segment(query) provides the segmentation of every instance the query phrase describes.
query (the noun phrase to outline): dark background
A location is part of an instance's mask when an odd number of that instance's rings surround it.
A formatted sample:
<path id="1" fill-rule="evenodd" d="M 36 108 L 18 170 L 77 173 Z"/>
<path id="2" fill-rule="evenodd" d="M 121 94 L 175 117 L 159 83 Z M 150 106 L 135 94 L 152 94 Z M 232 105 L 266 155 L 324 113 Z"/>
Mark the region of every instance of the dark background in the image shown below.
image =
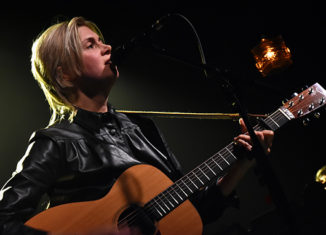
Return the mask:
<path id="1" fill-rule="evenodd" d="M 291 98 L 291 94 L 317 82 L 325 87 L 324 69 L 325 63 L 325 44 L 323 35 L 325 28 L 325 17 L 322 11 L 322 4 L 315 1 L 301 3 L 285 1 L 252 2 L 246 4 L 242 1 L 200 1 L 192 3 L 180 1 L 90 1 L 86 2 L 68 1 L 55 1 L 38 5 L 16 5 L 11 3 L 6 7 L 1 8 L 0 22 L 1 26 L 0 51 L 0 98 L 2 105 L 0 120 L 0 183 L 4 184 L 15 168 L 17 162 L 24 154 L 28 140 L 33 131 L 47 125 L 50 116 L 49 109 L 43 94 L 31 75 L 29 62 L 32 43 L 39 33 L 55 22 L 75 16 L 82 16 L 95 22 L 101 29 L 107 42 L 115 46 L 120 44 L 148 27 L 156 20 L 168 13 L 179 13 L 186 17 L 196 29 L 205 54 L 207 63 L 214 67 L 227 68 L 234 72 L 235 84 L 239 84 L 241 101 L 250 113 L 264 114 L 273 112 L 282 105 L 281 101 L 286 98 Z M 219 85 L 209 81 L 199 69 L 168 57 L 159 55 L 147 47 L 136 47 L 120 67 L 120 77 L 110 96 L 110 102 L 118 109 L 175 111 L 190 112 L 220 112 L 233 113 L 239 111 L 232 105 L 234 101 L 229 93 Z M 269 162 L 276 176 L 275 180 L 280 183 L 289 203 L 300 220 L 303 213 L 303 206 L 313 202 L 317 204 L 321 203 L 313 193 L 313 199 L 303 200 L 318 168 L 325 164 L 324 148 L 325 116 L 314 120 L 307 126 L 303 126 L 299 120 L 291 122 L 277 132 Z M 186 172 L 190 170 L 230 142 L 239 132 L 237 122 L 229 120 L 191 120 L 154 118 Z M 282 230 L 282 225 L 278 226 L 282 217 L 274 213 L 275 205 L 271 199 L 269 188 L 263 182 L 261 175 L 253 167 L 244 178 L 237 189 L 240 200 L 239 209 L 229 208 L 219 221 L 205 228 L 205 234 L 239 234 L 241 230 L 256 232 Z M 169 53 L 191 61 L 196 64 L 201 62 L 197 42 L 193 31 L 188 23 L 180 17 L 172 17 L 160 32 L 153 34 L 153 42 L 167 49 Z M 263 35 L 270 37 L 281 35 L 291 51 L 293 64 L 286 69 L 263 78 L 255 68 L 251 49 L 258 44 Z"/>

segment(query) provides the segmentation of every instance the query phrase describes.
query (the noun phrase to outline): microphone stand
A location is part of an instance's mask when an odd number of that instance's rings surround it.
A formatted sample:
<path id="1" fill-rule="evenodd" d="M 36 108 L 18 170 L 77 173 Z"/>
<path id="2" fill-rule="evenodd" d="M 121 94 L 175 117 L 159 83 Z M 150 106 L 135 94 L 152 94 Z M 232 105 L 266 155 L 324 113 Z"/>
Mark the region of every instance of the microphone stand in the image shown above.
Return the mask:
<path id="1" fill-rule="evenodd" d="M 286 234 L 291 234 L 295 235 L 300 234 L 296 221 L 295 217 L 292 212 L 290 205 L 284 193 L 281 185 L 268 161 L 268 159 L 263 148 L 256 135 L 252 126 L 249 121 L 248 113 L 246 108 L 240 100 L 239 95 L 231 81 L 234 81 L 234 78 L 230 71 L 224 70 L 205 64 L 197 64 L 192 62 L 188 60 L 182 59 L 172 55 L 168 54 L 166 50 L 155 45 L 156 46 L 151 45 L 154 52 L 158 54 L 191 66 L 196 68 L 203 69 L 207 78 L 207 71 L 211 71 L 215 75 L 211 78 L 220 83 L 223 88 L 227 89 L 234 99 L 238 108 L 238 111 L 244 122 L 247 128 L 247 130 L 251 138 L 253 148 L 252 149 L 252 154 L 255 159 L 258 166 L 260 172 L 268 188 L 271 195 L 273 201 L 276 207 L 276 211 L 282 216 L 285 222 L 288 226 L 289 230 Z"/>

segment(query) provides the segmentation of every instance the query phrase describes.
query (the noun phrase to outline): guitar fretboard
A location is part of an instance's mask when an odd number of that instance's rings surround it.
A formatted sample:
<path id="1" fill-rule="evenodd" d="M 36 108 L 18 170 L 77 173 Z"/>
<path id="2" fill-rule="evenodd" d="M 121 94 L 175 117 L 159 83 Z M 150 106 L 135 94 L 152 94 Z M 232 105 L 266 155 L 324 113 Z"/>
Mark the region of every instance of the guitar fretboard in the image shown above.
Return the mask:
<path id="1" fill-rule="evenodd" d="M 191 171 L 178 180 L 172 185 L 147 203 L 144 207 L 145 211 L 155 220 L 158 221 L 186 200 L 195 193 L 206 186 L 211 182 L 222 176 L 238 158 L 236 155 L 235 147 L 233 141 L 228 145 Z M 280 108 L 266 118 L 261 122 L 265 125 L 257 125 L 252 128 L 255 130 L 262 130 L 267 128 L 265 126 L 274 131 L 282 126 L 291 119 L 291 115 L 285 108 Z"/>

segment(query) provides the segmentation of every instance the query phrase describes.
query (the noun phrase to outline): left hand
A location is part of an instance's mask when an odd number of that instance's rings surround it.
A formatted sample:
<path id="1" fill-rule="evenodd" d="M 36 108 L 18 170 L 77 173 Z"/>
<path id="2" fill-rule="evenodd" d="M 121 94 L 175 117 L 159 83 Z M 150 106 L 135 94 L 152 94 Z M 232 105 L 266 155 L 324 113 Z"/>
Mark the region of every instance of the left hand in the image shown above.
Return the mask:
<path id="1" fill-rule="evenodd" d="M 220 188 L 222 193 L 226 196 L 230 195 L 236 187 L 238 183 L 245 174 L 247 170 L 251 168 L 255 162 L 255 159 L 242 158 L 237 161 L 231 168 L 227 174 L 219 181 Z M 261 131 L 255 131 L 259 142 L 261 143 L 264 150 L 267 155 L 271 152 L 271 148 L 274 136 L 274 132 L 270 130 L 265 130 Z M 247 133 L 247 129 L 242 119 L 238 120 L 243 133 L 234 138 L 234 143 L 238 144 L 238 145 L 242 146 L 249 151 L 253 150 L 252 149 L 252 143 L 250 135 Z"/>
<path id="2" fill-rule="evenodd" d="M 265 130 L 261 131 L 255 131 L 255 133 L 265 152 L 265 154 L 270 154 L 273 140 L 274 136 L 274 132 L 270 130 Z M 241 134 L 234 138 L 234 142 L 241 145 L 251 152 L 252 149 L 252 141 L 250 136 L 247 132 L 247 129 L 243 120 L 244 119 L 240 119 L 239 121 L 242 131 L 243 134 Z"/>

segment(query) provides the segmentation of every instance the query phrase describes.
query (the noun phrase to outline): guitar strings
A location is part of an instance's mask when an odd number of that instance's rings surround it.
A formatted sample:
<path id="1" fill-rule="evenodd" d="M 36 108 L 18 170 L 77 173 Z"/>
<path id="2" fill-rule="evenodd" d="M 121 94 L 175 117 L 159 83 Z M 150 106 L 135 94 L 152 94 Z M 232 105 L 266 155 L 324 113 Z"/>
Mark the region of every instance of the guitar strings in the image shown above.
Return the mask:
<path id="1" fill-rule="evenodd" d="M 156 211 L 160 211 L 164 214 L 166 214 L 166 211 L 162 208 L 165 207 L 168 212 L 172 210 L 166 205 L 168 204 L 172 205 L 172 209 L 173 209 L 180 204 L 186 199 L 188 198 L 188 195 L 183 195 L 186 189 L 184 186 L 177 184 L 180 182 L 190 181 L 191 180 L 192 182 L 196 181 L 194 177 L 188 174 L 183 177 L 176 181 L 174 185 L 170 186 L 165 192 L 161 193 L 152 199 L 149 203 L 145 205 L 147 207 L 144 209 L 149 209 L 149 213 L 154 214 L 152 213 Z M 136 219 L 139 214 L 140 210 L 140 209 L 134 211 L 120 221 L 119 224 L 132 224 Z M 167 197 L 164 193 L 169 194 L 169 197 L 172 197 L 178 203 L 173 204 Z M 178 198 L 176 195 L 173 197 L 174 192 L 175 193 L 180 197 L 181 201 L 182 202 L 180 202 L 174 198 Z M 197 175 L 201 177 L 198 172 L 193 174 Z M 184 180 L 185 176 L 190 180 Z M 159 201 L 163 202 L 164 205 L 160 206 L 161 203 Z M 181 197 L 180 194 L 184 196 L 187 196 L 185 197 Z M 159 205 L 159 209 L 155 204 Z M 222 160 L 218 162 L 221 164 Z M 197 187 L 198 190 L 199 186 L 195 186 Z M 214 168 L 216 167 L 214 164 Z M 194 189 L 194 191 L 198 191 L 196 190 Z M 177 185 L 177 187 L 174 186 Z"/>
<path id="2" fill-rule="evenodd" d="M 184 200 L 188 198 L 188 197 L 189 196 L 185 195 L 187 197 L 182 198 L 179 196 L 182 200 L 180 203 L 178 200 L 175 206 L 171 201 L 171 199 L 168 199 L 166 195 L 163 193 L 171 195 L 175 192 L 180 195 L 184 194 L 181 192 L 187 189 L 181 185 L 177 183 L 182 182 L 188 181 L 188 183 L 190 179 L 188 180 L 184 180 L 185 176 L 188 176 L 188 178 L 192 178 L 192 182 L 196 181 L 194 177 L 188 174 L 176 181 L 174 185 L 170 186 L 169 188 L 152 199 L 149 203 L 145 205 L 146 207 L 145 209 L 149 208 L 148 212 L 152 214 L 156 209 L 156 211 L 160 211 L 164 214 L 166 214 L 165 210 L 161 207 L 163 207 L 170 203 L 171 204 L 173 205 L 172 209 L 181 204 Z M 136 219 L 139 214 L 140 210 L 137 210 L 130 214 L 122 220 L 121 220 L 119 224 L 133 224 L 136 220 Z M 199 172 L 195 173 L 198 177 L 202 177 L 204 173 Z M 218 163 L 220 164 L 225 161 L 221 159 L 217 159 Z M 155 204 L 159 205 L 162 209 L 156 207 Z M 166 210 L 171 211 L 171 210 L 168 206 Z M 160 206 L 161 203 L 159 201 L 163 202 L 164 205 Z M 213 168 L 217 167 L 215 164 L 214 166 L 210 166 Z M 173 188 L 176 184 L 180 189 L 176 187 Z M 204 169 L 203 167 L 203 171 L 207 171 Z M 230 143 L 229 147 L 232 146 Z M 200 188 L 197 185 L 198 189 Z M 172 198 L 174 198 L 173 195 Z"/>
<path id="3" fill-rule="evenodd" d="M 188 174 L 183 177 L 176 181 L 174 185 L 170 186 L 165 192 L 174 198 L 178 198 L 177 196 L 173 197 L 172 195 L 174 192 L 177 193 L 182 201 L 180 202 L 175 199 L 177 202 L 175 206 L 164 194 L 164 192 L 158 195 L 152 199 L 149 203 L 145 205 L 149 210 L 148 212 L 152 214 L 156 209 L 156 211 L 160 211 L 165 214 L 166 214 L 166 212 L 163 208 L 163 206 L 167 207 L 166 210 L 171 211 L 171 209 L 170 208 L 165 205 L 169 203 L 173 205 L 172 209 L 173 209 L 180 204 L 187 198 L 188 198 L 188 195 L 184 195 L 187 197 L 183 198 L 179 194 L 183 195 L 182 190 L 186 190 L 184 186 L 178 184 L 180 182 L 184 182 L 187 180 L 181 180 L 186 176 L 190 179 L 189 180 L 196 181 L 193 177 L 195 176 L 189 176 L 189 174 Z M 124 218 L 118 223 L 121 224 L 131 224 L 135 221 L 137 216 L 139 215 L 140 209 L 137 209 Z M 156 208 L 155 204 L 159 205 L 160 207 L 161 208 Z M 197 173 L 193 173 L 195 174 L 200 177 L 201 177 L 198 172 Z M 164 205 L 160 206 L 161 203 L 159 201 L 163 202 Z M 173 186 L 175 186 L 176 184 L 178 188 L 176 186 L 173 190 Z M 222 161 L 218 162 L 221 164 Z M 197 185 L 198 189 L 200 188 Z"/>
<path id="4" fill-rule="evenodd" d="M 171 209 L 174 209 L 175 205 L 173 205 L 169 199 L 164 196 L 164 193 L 168 194 L 173 197 L 169 191 L 176 191 L 176 189 L 172 189 L 172 187 L 169 187 L 168 189 L 154 198 L 147 206 L 151 206 L 155 207 L 154 204 L 155 203 L 159 205 L 159 202 L 156 201 L 156 198 L 163 202 L 165 206 L 169 203 L 173 208 Z M 135 218 L 136 215 L 137 217 L 137 211 L 136 211 L 125 218 L 122 222 L 126 221 L 127 220 L 131 222 L 132 224 L 132 220 L 131 219 Z M 273 117 L 273 120 L 279 119 L 279 118 L 281 114 L 279 111 L 278 113 L 270 115 L 270 117 Z M 210 168 L 216 168 L 216 165 L 212 165 L 207 161 L 200 165 L 208 164 L 212 167 Z M 179 182 L 174 183 L 181 189 L 185 190 L 187 189 L 182 186 L 176 184 Z M 223 162 L 220 158 L 216 160 L 221 164 Z M 263 129 L 258 126 L 254 128 L 256 129 L 254 130 Z M 231 147 L 231 151 L 233 149 L 233 145 L 230 144 L 230 145 L 226 147 Z M 187 175 L 186 175 L 189 180 L 191 180 L 191 175 L 190 177 L 188 173 Z M 197 175 L 201 174 L 202 176 L 201 172 L 197 172 L 196 176 Z M 158 208 L 152 208 L 152 213 L 154 209 L 158 210 Z M 167 208 L 170 212 L 170 208 L 168 206 Z M 204 175 L 204 171 L 208 172 L 206 171 L 205 167 L 203 173 Z M 164 198 L 162 200 L 161 196 L 161 194 Z M 177 202 L 177 205 L 181 204 L 179 203 L 181 202 Z M 187 180 L 183 180 L 184 183 Z M 209 160 L 212 159 L 211 157 Z M 181 194 L 180 190 L 179 193 Z M 197 169 L 196 167 L 195 171 Z M 192 179 L 193 181 L 195 180 L 193 179 Z M 168 203 L 164 203 L 167 202 L 169 202 Z M 216 153 L 215 156 L 217 155 Z M 162 207 L 161 208 L 164 210 Z"/>
<path id="5" fill-rule="evenodd" d="M 175 191 L 178 189 L 172 189 L 172 186 L 170 187 L 162 193 L 161 193 L 152 200 L 147 206 L 151 206 L 155 207 L 154 204 L 155 203 L 159 205 L 160 204 L 156 201 L 156 197 L 157 198 L 165 204 L 165 205 L 169 203 L 172 205 L 174 210 L 174 206 L 175 207 L 171 201 L 163 195 L 165 192 L 171 196 L 173 197 L 169 191 Z M 134 219 L 138 212 L 137 210 L 126 217 L 121 221 L 119 222 L 121 223 L 128 220 L 129 221 L 132 223 L 132 220 L 130 219 Z M 269 116 L 274 120 L 280 119 L 281 114 L 282 116 L 281 112 L 275 113 Z M 207 161 L 200 165 L 204 165 L 204 163 L 209 164 L 211 168 L 216 168 L 216 165 L 212 165 Z M 217 163 L 221 164 L 222 162 L 226 162 L 220 158 L 219 158 Z M 191 175 L 190 177 L 188 173 L 187 175 L 184 175 L 189 179 L 188 181 L 190 181 L 191 179 Z M 186 188 L 182 186 L 178 185 L 181 189 L 186 190 Z M 229 144 L 230 145 L 226 147 L 231 147 L 231 151 L 233 149 L 233 145 Z M 258 125 L 257 127 L 256 125 L 255 130 L 262 129 L 261 127 L 260 129 Z M 199 175 L 199 174 L 203 175 L 204 171 L 203 172 L 203 173 L 200 172 L 195 175 Z M 158 210 L 158 208 L 152 208 L 152 211 L 149 212 L 153 212 L 154 209 Z M 210 160 L 215 156 L 218 154 L 215 154 L 214 156 L 209 159 Z M 165 198 L 160 198 L 161 194 Z M 207 172 L 205 168 L 202 170 L 205 170 L 207 175 L 208 170 Z M 168 206 L 167 208 L 170 212 L 170 208 Z M 178 181 L 174 183 L 177 185 Z M 181 203 L 179 202 L 176 204 L 178 205 Z M 183 180 L 183 182 L 184 182 L 188 180 Z M 195 180 L 194 178 L 192 179 L 194 181 Z M 184 178 L 183 176 L 180 180 L 183 178 Z M 180 190 L 179 193 L 181 194 Z M 167 202 L 169 202 L 168 203 L 164 203 Z M 198 167 L 195 169 L 196 170 Z"/>
<path id="6" fill-rule="evenodd" d="M 216 176 L 218 176 L 214 169 L 218 167 L 217 165 L 224 163 L 226 159 L 218 158 L 214 160 L 214 157 L 224 153 L 220 152 L 228 148 L 232 152 L 233 148 L 233 142 L 211 157 L 206 161 L 201 164 L 201 165 L 178 180 L 171 186 L 166 189 L 166 190 L 159 194 L 146 204 L 144 210 L 149 209 L 149 213 L 153 214 L 154 210 L 159 211 L 159 209 L 155 207 L 155 203 L 159 205 L 161 209 L 163 214 L 167 214 L 163 208 L 156 199 L 162 201 L 168 212 L 172 210 L 167 205 L 167 203 L 171 205 L 173 209 L 182 203 L 189 196 L 184 192 L 189 190 L 190 186 L 187 187 L 186 182 L 191 183 L 197 182 L 194 177 L 198 176 L 203 178 L 203 176 L 207 177 L 212 170 L 215 172 Z M 136 217 L 140 214 L 140 209 L 137 209 L 125 217 L 120 221 L 119 220 L 119 225 L 128 223 L 129 225 L 136 221 Z M 274 122 L 267 119 L 270 118 L 275 121 L 279 121 L 283 118 L 284 120 L 284 115 L 277 110 L 266 118 L 264 122 L 271 122 L 267 124 L 270 124 Z M 173 192 L 176 192 L 182 200 L 181 202 L 178 202 L 173 196 Z M 254 126 L 254 130 L 264 130 L 258 125 Z M 176 205 L 167 197 L 171 197 L 177 202 Z M 228 156 L 236 157 L 231 153 L 232 154 L 224 155 L 227 159 Z M 180 195 L 185 194 L 186 198 L 184 200 Z M 224 169 L 218 173 L 222 173 L 226 169 Z M 197 176 L 191 176 L 190 173 L 192 173 Z M 181 181 L 184 185 L 178 185 Z M 198 187 L 192 190 L 196 192 Z M 178 190 L 175 186 L 176 185 L 181 190 Z M 203 165 L 207 165 L 209 167 L 203 167 Z M 197 173 L 193 172 L 197 170 Z M 168 194 L 168 196 L 167 196 L 163 194 Z M 228 158 L 229 162 L 231 160 Z M 199 167 L 202 166 L 202 169 Z"/>
<path id="7" fill-rule="evenodd" d="M 224 158 L 223 161 L 221 158 L 215 159 L 217 158 L 213 159 L 218 155 L 221 155 L 228 159 L 227 160 L 232 161 L 236 160 L 236 157 L 231 153 L 228 153 L 227 150 L 228 150 L 231 152 L 233 151 L 233 144 L 230 144 L 225 148 L 203 163 L 193 171 L 192 172 L 196 175 L 206 175 L 204 176 L 211 174 L 213 169 L 216 168 L 216 165 L 227 162 L 225 160 Z M 279 112 L 275 112 L 270 116 L 274 119 L 280 119 L 280 114 Z M 255 128 L 255 130 L 264 129 L 262 128 L 261 128 L 257 125 Z M 222 151 L 226 151 L 227 154 L 223 153 Z M 188 188 L 182 188 L 185 190 Z M 217 172 L 214 171 L 216 175 Z M 229 164 L 228 161 L 227 164 Z M 186 181 L 188 181 L 187 178 Z M 197 173 L 196 171 L 197 169 Z"/>
<path id="8" fill-rule="evenodd" d="M 287 121 L 291 119 L 285 115 L 278 109 L 271 115 L 267 118 L 266 117 L 265 121 L 269 126 L 273 126 L 275 123 L 278 127 L 274 129 L 276 130 L 279 126 L 280 122 L 276 122 L 286 117 Z M 216 159 L 216 161 L 214 160 L 214 156 L 215 157 L 221 153 L 221 151 L 217 154 L 216 154 L 201 165 L 207 165 L 209 171 L 216 167 L 216 164 L 220 164 L 225 161 L 220 158 Z M 164 195 L 165 192 L 169 194 L 171 197 L 171 192 L 170 194 L 169 190 L 172 190 L 172 187 L 169 187 L 168 189 L 154 198 L 154 201 L 150 202 L 148 205 L 152 204 L 154 207 L 153 203 L 156 202 L 158 205 L 158 203 L 155 198 L 157 198 L 164 202 L 166 200 L 172 205 L 174 205 L 168 199 L 163 199 L 163 201 L 160 197 L 160 195 L 164 196 L 166 198 Z M 190 173 L 192 173 L 197 176 L 201 175 L 205 175 L 205 170 L 207 175 L 206 167 L 202 169 L 201 169 L 199 165 L 195 170 Z M 183 187 L 184 191 L 186 188 L 177 184 L 178 182 L 174 183 L 182 190 Z M 254 129 L 257 130 L 262 130 L 265 129 L 258 126 Z M 191 182 L 191 178 L 190 174 L 187 174 L 186 176 Z M 229 148 L 230 146 L 232 151 L 233 149 L 233 145 L 230 145 L 223 149 Z M 196 173 L 193 172 L 197 169 L 201 170 L 200 171 Z M 228 157 L 228 155 L 230 156 L 230 154 L 227 155 L 224 155 L 224 157 Z M 210 165 L 214 161 L 215 165 Z M 184 182 L 188 179 L 181 181 Z M 175 192 L 177 189 L 173 189 Z M 157 210 L 159 209 L 155 208 L 153 208 Z M 179 203 L 177 202 L 177 204 L 181 204 Z M 181 194 L 180 190 L 179 193 Z M 211 163 L 208 162 L 211 161 Z"/>
<path id="9" fill-rule="evenodd" d="M 160 194 L 156 197 L 147 205 L 149 208 L 149 212 L 152 213 L 156 210 L 156 211 L 160 211 L 164 214 L 166 214 L 165 210 L 169 212 L 171 211 L 171 208 L 166 205 L 168 204 L 172 205 L 172 209 L 173 209 L 181 203 L 185 198 L 183 198 L 181 202 L 176 201 L 176 205 L 170 202 L 173 201 L 171 197 L 175 200 L 173 196 L 172 197 L 173 192 L 176 192 L 177 194 L 181 194 L 182 188 L 184 189 L 182 190 L 186 190 L 186 188 L 176 184 L 181 189 L 181 191 L 177 188 L 175 187 L 168 190 Z M 137 211 L 132 214 L 128 216 L 126 219 L 120 222 L 123 223 L 126 221 L 129 221 L 129 225 L 132 224 L 138 215 L 138 211 Z M 215 169 L 216 165 L 215 165 L 214 165 L 210 167 Z M 164 211 L 163 207 L 167 207 L 166 208 Z M 184 181 L 188 181 L 187 178 L 186 180 L 182 180 Z M 188 178 L 191 177 L 188 174 Z M 198 171 L 196 174 L 199 175 Z M 157 207 L 158 204 L 160 208 Z M 204 172 L 205 168 L 203 168 Z M 194 180 L 195 179 L 191 180 L 194 181 Z"/>
<path id="10" fill-rule="evenodd" d="M 220 158 L 216 159 L 216 162 L 213 158 L 222 153 L 220 151 L 212 157 L 203 163 L 193 171 L 189 173 L 193 173 L 196 176 L 201 176 L 208 174 L 207 172 L 211 171 L 213 169 L 211 168 L 216 168 L 216 165 L 220 164 L 226 160 Z M 264 120 L 269 126 L 273 126 L 276 125 L 276 126 L 275 130 L 279 128 L 282 124 L 278 121 L 283 120 L 287 121 L 291 119 L 288 116 L 284 114 L 278 109 Z M 172 186 L 158 195 L 146 205 L 148 206 L 152 205 L 154 208 L 151 209 L 155 210 L 155 208 L 158 212 L 158 209 L 154 207 L 154 203 L 158 204 L 160 206 L 158 202 L 157 203 L 155 198 L 157 198 L 165 204 L 163 205 L 167 205 L 163 202 L 169 201 L 168 202 L 174 207 L 170 200 L 164 196 L 164 193 L 166 193 L 173 197 L 169 191 L 169 190 L 176 191 L 178 190 L 176 189 L 172 189 L 173 184 Z M 178 185 L 178 181 L 174 184 L 176 185 L 182 190 L 182 188 L 185 190 L 184 186 L 180 185 Z M 184 178 L 188 178 L 191 182 L 191 178 L 190 174 L 188 174 L 183 177 L 180 179 Z M 261 127 L 256 125 L 255 130 L 262 130 L 265 129 Z M 207 165 L 209 169 L 206 169 L 206 167 L 202 169 L 199 167 L 203 165 Z M 231 144 L 224 148 L 225 149 L 229 147 L 233 150 L 233 143 L 231 146 Z M 233 156 L 229 154 L 228 155 L 224 155 L 224 157 Z M 198 169 L 200 170 L 200 171 L 196 173 L 193 172 Z M 164 197 L 163 200 L 160 197 L 161 194 Z M 182 182 L 187 186 L 184 182 L 187 180 L 182 180 Z M 215 165 L 210 165 L 214 161 Z M 177 207 L 180 203 L 181 202 L 177 202 Z M 168 207 L 166 209 L 170 210 Z M 181 194 L 180 190 L 179 193 Z M 208 162 L 211 161 L 211 163 Z M 193 180 L 195 180 L 194 177 Z M 205 173 L 206 170 L 206 174 Z"/>

